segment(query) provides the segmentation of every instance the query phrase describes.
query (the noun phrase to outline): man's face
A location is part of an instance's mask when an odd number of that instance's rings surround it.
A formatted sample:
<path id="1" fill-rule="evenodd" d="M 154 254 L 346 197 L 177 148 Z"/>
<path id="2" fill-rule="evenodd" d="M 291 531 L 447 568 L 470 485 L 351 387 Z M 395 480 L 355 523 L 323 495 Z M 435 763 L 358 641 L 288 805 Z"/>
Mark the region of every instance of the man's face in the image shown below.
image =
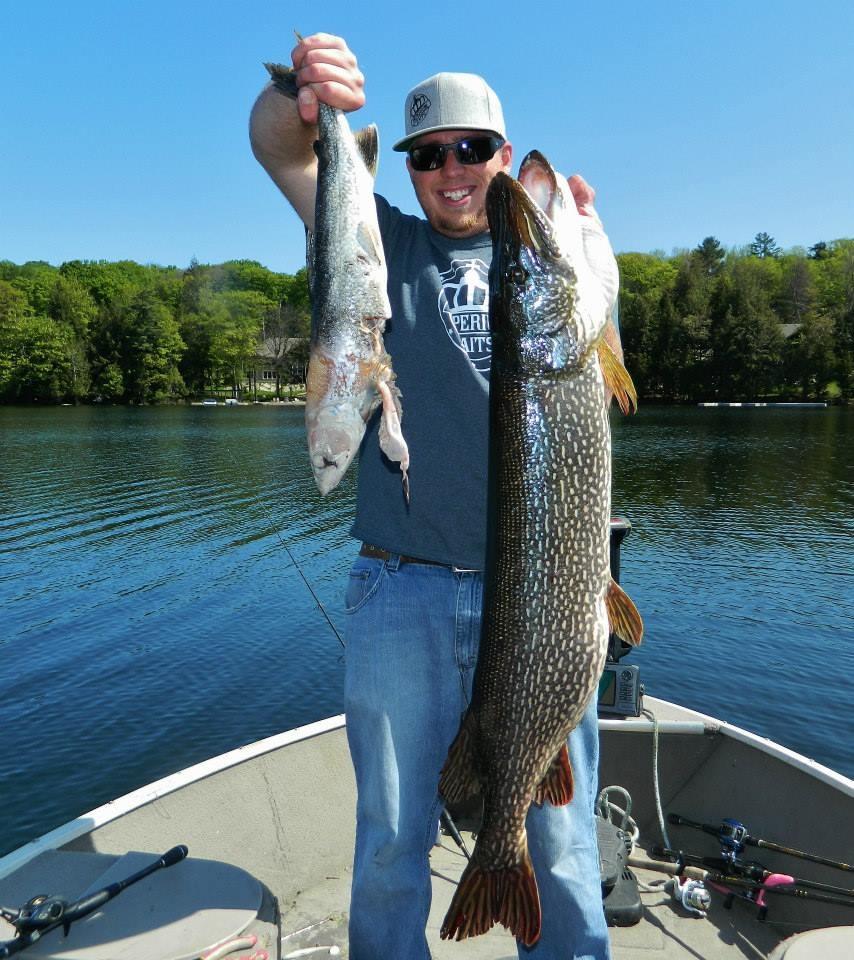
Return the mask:
<path id="1" fill-rule="evenodd" d="M 488 185 L 498 171 L 510 172 L 512 160 L 512 146 L 506 141 L 490 160 L 481 164 L 461 165 L 452 150 L 446 154 L 444 165 L 437 170 L 420 172 L 413 169 L 407 156 L 407 165 L 417 198 L 429 223 L 437 232 L 452 238 L 471 237 L 488 230 L 485 202 Z M 420 137 L 412 146 L 421 146 L 432 143 L 447 144 L 469 137 L 488 136 L 481 131 L 461 129 L 438 131 Z"/>

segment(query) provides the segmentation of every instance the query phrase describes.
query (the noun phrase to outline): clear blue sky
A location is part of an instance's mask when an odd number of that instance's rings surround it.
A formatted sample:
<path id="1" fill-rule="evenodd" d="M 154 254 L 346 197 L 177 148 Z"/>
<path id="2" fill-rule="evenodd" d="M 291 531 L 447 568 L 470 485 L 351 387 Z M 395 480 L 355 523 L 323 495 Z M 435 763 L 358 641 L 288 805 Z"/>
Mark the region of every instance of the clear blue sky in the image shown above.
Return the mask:
<path id="1" fill-rule="evenodd" d="M 193 257 L 206 264 L 244 257 L 290 273 L 303 264 L 303 228 L 251 155 L 247 135 L 248 112 L 266 77 L 261 61 L 289 59 L 294 30 L 334 32 L 347 38 L 367 78 L 368 105 L 350 118 L 354 126 L 377 122 L 382 140 L 378 190 L 407 212 L 417 209 L 401 156 L 390 151 L 402 128 L 402 99 L 411 85 L 439 70 L 465 70 L 484 74 L 501 96 L 517 161 L 531 148 L 542 149 L 564 173 L 581 172 L 598 189 L 600 210 L 617 252 L 690 248 L 712 234 L 727 247 L 743 246 L 764 230 L 786 249 L 854 235 L 854 7 L 852 0 L 674 0 L 471 4 L 378 2 L 277 3 L 272 0 L 84 0 L 0 1 L 0 260 L 123 259 L 185 267 Z"/>

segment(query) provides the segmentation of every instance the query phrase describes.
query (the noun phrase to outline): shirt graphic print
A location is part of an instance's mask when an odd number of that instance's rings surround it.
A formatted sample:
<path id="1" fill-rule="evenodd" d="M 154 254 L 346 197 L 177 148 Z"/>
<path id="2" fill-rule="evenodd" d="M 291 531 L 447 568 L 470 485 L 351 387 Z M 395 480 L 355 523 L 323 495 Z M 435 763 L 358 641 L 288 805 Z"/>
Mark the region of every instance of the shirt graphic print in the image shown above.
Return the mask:
<path id="1" fill-rule="evenodd" d="M 441 287 L 438 299 L 439 313 L 447 333 L 454 345 L 466 354 L 476 370 L 488 379 L 491 359 L 491 338 L 489 322 L 489 302 L 488 267 L 480 258 L 453 259 L 448 270 L 440 273 Z"/>

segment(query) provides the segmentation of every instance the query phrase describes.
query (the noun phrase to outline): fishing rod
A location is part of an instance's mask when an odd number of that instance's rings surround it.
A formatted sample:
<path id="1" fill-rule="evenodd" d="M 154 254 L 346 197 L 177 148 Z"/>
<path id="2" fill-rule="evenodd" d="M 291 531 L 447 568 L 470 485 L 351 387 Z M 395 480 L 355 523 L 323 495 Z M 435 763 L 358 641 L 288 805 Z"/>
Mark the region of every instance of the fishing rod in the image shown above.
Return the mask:
<path id="1" fill-rule="evenodd" d="M 266 503 L 259 499 L 262 508 L 280 543 L 289 557 L 292 565 L 299 575 L 342 647 L 345 647 L 344 641 L 324 605 L 316 593 L 281 534 L 273 516 Z M 440 818 L 443 826 L 469 861 L 470 853 L 455 823 L 447 809 L 443 808 Z M 237 462 L 229 446 L 226 449 L 236 468 Z"/>
<path id="2" fill-rule="evenodd" d="M 128 877 L 110 884 L 99 891 L 72 902 L 57 896 L 36 895 L 17 910 L 0 907 L 0 916 L 15 927 L 18 935 L 12 940 L 0 945 L 0 960 L 10 957 L 34 944 L 45 934 L 62 925 L 66 937 L 72 924 L 91 913 L 132 885 L 160 869 L 172 866 L 185 858 L 189 852 L 187 846 L 179 845 L 170 849 L 157 860 Z"/>
<path id="3" fill-rule="evenodd" d="M 854 872 L 854 866 L 845 863 L 802 851 L 770 841 L 751 836 L 742 822 L 729 818 L 724 818 L 719 826 L 701 823 L 675 813 L 669 813 L 668 822 L 674 825 L 687 826 L 701 831 L 717 838 L 725 857 L 736 856 L 742 852 L 746 845 L 775 851 L 845 871 Z"/>
<path id="4" fill-rule="evenodd" d="M 267 519 L 275 533 L 277 538 L 287 554 L 293 567 L 299 575 L 340 644 L 345 647 L 344 641 L 324 605 L 316 593 L 281 534 L 272 513 L 264 500 L 259 498 L 257 502 L 261 505 Z M 239 465 L 230 448 L 227 444 L 225 448 L 235 467 L 239 469 Z"/>
<path id="5" fill-rule="evenodd" d="M 652 856 L 664 858 L 670 862 L 661 864 L 651 860 L 645 860 L 634 864 L 678 876 L 685 874 L 706 882 L 729 897 L 737 896 L 754 904 L 759 908 L 759 920 L 765 921 L 768 910 L 767 894 L 777 894 L 801 899 L 854 907 L 854 890 L 768 871 L 762 864 L 752 861 L 695 855 L 666 847 L 656 846 L 651 849 Z"/>
<path id="6" fill-rule="evenodd" d="M 739 878 L 744 881 L 761 885 L 767 882 L 768 877 L 785 878 L 785 883 L 844 897 L 854 906 L 854 889 L 832 885 L 817 881 L 772 872 L 756 861 L 731 860 L 723 857 L 712 857 L 689 854 L 682 851 L 664 847 L 653 847 L 651 851 L 654 856 L 660 856 L 680 863 L 703 866 L 721 875 Z M 778 883 L 784 882 L 781 878 Z"/>

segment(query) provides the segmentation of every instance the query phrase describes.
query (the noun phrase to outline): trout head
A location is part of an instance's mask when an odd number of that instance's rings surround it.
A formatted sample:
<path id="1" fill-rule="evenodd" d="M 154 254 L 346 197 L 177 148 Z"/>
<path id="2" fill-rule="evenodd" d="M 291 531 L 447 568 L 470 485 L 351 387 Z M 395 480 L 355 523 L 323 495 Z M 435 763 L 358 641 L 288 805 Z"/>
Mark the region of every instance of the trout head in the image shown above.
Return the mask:
<path id="1" fill-rule="evenodd" d="M 500 172 L 492 181 L 487 196 L 487 210 L 493 243 L 490 285 L 494 368 L 516 374 L 572 372 L 583 365 L 602 334 L 609 315 L 602 289 L 585 258 L 579 215 L 565 179 L 557 174 L 542 155 L 534 151 L 523 160 L 518 181 Z"/>

